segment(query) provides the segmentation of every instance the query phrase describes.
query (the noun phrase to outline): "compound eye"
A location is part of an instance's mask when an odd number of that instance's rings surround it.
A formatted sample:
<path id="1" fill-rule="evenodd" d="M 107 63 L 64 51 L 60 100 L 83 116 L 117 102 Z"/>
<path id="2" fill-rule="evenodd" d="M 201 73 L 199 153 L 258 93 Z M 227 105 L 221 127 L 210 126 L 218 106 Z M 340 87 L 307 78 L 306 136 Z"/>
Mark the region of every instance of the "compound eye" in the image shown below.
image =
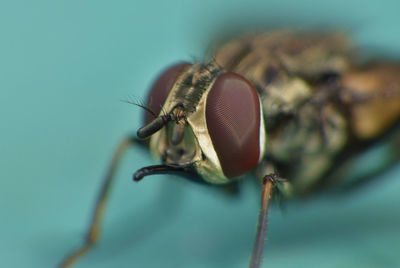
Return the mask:
<path id="1" fill-rule="evenodd" d="M 235 177 L 243 174 L 251 170 L 257 165 L 260 155 L 260 106 L 258 93 L 248 80 L 237 74 L 232 72 L 229 72 L 219 75 L 207 97 L 206 110 L 206 117 L 207 127 L 215 150 L 221 165 L 223 172 L 226 177 Z"/>
<path id="2" fill-rule="evenodd" d="M 168 68 L 163 72 L 159 76 L 155 82 L 152 86 L 147 99 L 147 107 L 151 109 L 156 115 L 160 115 L 159 114 L 170 91 L 173 85 L 179 76 L 190 64 L 188 63 L 179 63 Z M 154 119 L 152 115 L 146 111 L 144 121 L 145 119 L 145 125 Z"/>

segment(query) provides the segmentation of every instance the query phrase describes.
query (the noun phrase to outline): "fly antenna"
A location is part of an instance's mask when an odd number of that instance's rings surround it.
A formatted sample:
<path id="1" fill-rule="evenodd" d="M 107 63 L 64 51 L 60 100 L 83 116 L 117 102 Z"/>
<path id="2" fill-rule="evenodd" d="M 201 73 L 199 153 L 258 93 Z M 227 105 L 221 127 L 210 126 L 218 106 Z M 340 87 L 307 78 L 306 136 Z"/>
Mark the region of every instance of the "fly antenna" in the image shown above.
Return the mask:
<path id="1" fill-rule="evenodd" d="M 170 114 L 165 114 L 167 115 L 162 115 L 154 119 L 149 123 L 141 128 L 137 131 L 137 135 L 139 138 L 144 139 L 150 136 L 161 129 L 164 126 L 169 122 L 173 121 L 174 117 Z"/>
<path id="2" fill-rule="evenodd" d="M 137 136 L 142 139 L 144 139 L 150 136 L 161 129 L 163 127 L 168 123 L 172 121 L 176 121 L 177 123 L 184 118 L 185 118 L 185 114 L 183 105 L 179 103 L 179 104 L 175 105 L 168 114 L 164 114 L 154 118 L 151 122 L 140 128 L 137 132 Z M 177 139 L 181 138 L 179 136 Z"/>

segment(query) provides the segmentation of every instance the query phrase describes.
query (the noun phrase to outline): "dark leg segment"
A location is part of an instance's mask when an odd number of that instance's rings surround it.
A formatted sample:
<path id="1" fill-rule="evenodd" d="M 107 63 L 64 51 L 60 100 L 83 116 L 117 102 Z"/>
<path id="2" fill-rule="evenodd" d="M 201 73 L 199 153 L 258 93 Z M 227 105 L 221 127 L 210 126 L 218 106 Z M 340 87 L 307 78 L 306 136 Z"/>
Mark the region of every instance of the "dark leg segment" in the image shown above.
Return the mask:
<path id="1" fill-rule="evenodd" d="M 88 230 L 84 245 L 80 248 L 67 257 L 59 266 L 61 268 L 65 268 L 69 267 L 79 258 L 83 255 L 98 241 L 100 233 L 100 225 L 102 217 L 104 213 L 105 202 L 110 191 L 111 185 L 114 178 L 115 172 L 122 157 L 128 148 L 134 144 L 144 145 L 142 141 L 141 141 L 135 137 L 128 137 L 120 142 L 113 156 L 111 163 L 104 179 L 103 183 L 98 200 L 96 202 L 94 213 Z"/>
<path id="2" fill-rule="evenodd" d="M 263 186 L 261 204 L 260 214 L 259 215 L 257 231 L 254 246 L 250 264 L 249 268 L 259 268 L 262 260 L 266 234 L 267 232 L 268 218 L 269 206 L 274 185 L 278 177 L 276 174 L 271 174 L 265 176 L 263 180 Z"/>

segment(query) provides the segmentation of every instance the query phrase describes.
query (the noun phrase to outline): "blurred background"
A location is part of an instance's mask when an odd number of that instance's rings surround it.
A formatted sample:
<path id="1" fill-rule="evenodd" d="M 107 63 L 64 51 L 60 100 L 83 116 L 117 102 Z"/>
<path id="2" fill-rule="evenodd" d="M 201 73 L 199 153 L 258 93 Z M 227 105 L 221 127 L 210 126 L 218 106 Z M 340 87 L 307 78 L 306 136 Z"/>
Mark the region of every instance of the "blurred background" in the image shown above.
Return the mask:
<path id="1" fill-rule="evenodd" d="M 143 110 L 120 101 L 129 98 L 145 99 L 149 86 L 161 70 L 172 63 L 183 60 L 201 60 L 216 39 L 234 33 L 249 30 L 287 27 L 298 29 L 336 29 L 348 31 L 357 45 L 364 48 L 368 53 L 376 51 L 389 57 L 400 58 L 399 1 L 345 1 L 290 1 L 286 0 L 254 1 L 215 0 L 193 1 L 36 1 L 2 1 L 0 7 L 0 116 L 1 120 L 0 145 L 0 258 L 2 267 L 54 267 L 67 253 L 81 245 L 102 178 L 117 142 L 141 126 Z M 151 177 L 137 184 L 131 181 L 132 172 L 143 166 L 155 163 L 146 151 L 135 148 L 128 152 L 118 172 L 118 178 L 109 202 L 100 244 L 77 263 L 77 267 L 247 267 L 253 241 L 259 205 L 259 190 L 253 183 L 243 182 L 242 194 L 236 199 L 220 193 L 216 190 L 170 176 Z M 314 265 L 325 267 L 400 267 L 400 164 L 376 178 L 376 182 L 346 195 L 317 196 L 306 201 L 289 203 L 283 212 L 275 206 L 271 212 L 264 267 L 307 267 Z"/>

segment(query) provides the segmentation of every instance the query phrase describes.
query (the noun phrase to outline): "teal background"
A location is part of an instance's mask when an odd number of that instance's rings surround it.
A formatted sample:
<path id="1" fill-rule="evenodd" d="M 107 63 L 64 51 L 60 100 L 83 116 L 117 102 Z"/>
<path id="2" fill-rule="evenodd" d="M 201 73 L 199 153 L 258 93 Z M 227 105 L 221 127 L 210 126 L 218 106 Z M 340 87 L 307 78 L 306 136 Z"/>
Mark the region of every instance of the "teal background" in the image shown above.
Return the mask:
<path id="1" fill-rule="evenodd" d="M 4 1 L 0 1 L 0 151 L 0 267 L 54 267 L 64 255 L 81 244 L 102 177 L 114 148 L 122 137 L 137 130 L 141 123 L 142 110 L 119 101 L 130 97 L 144 99 L 149 85 L 161 69 L 175 61 L 201 59 L 214 40 L 231 32 L 278 27 L 343 29 L 350 32 L 356 43 L 370 51 L 379 51 L 390 57 L 400 57 L 400 1 L 330 1 L 290 1 L 286 0 L 256 1 L 220 1 L 216 0 L 188 1 L 171 0 L 167 1 Z M 118 179 L 109 203 L 100 244 L 91 252 L 77 263 L 77 267 L 247 267 L 254 235 L 259 204 L 258 189 L 250 182 L 244 182 L 242 195 L 236 199 L 224 195 L 213 189 L 170 177 L 151 177 L 138 184 L 131 182 L 131 174 L 140 167 L 155 163 L 147 153 L 135 148 L 127 154 L 118 173 Z M 400 164 L 376 178 L 376 182 L 347 195 L 317 197 L 301 202 L 288 204 L 283 212 L 275 207 L 271 213 L 264 267 L 308 267 L 312 265 L 327 267 L 400 267 Z"/>

